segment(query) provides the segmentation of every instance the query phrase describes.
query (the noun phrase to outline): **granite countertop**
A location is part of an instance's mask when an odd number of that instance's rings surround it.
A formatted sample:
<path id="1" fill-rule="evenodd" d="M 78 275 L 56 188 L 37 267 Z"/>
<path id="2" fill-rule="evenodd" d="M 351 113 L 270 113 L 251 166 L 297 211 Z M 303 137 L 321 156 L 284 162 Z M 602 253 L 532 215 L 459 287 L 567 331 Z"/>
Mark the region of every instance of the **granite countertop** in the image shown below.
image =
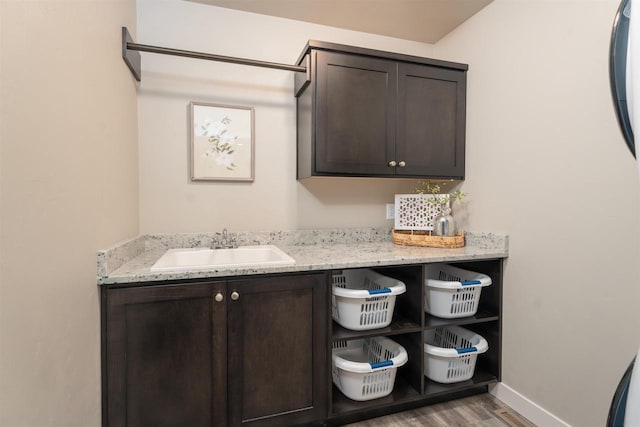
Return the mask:
<path id="1" fill-rule="evenodd" d="M 103 250 L 98 251 L 98 284 L 102 285 L 236 276 L 291 272 L 316 271 L 349 268 L 383 266 L 503 258 L 508 257 L 508 236 L 489 233 L 465 233 L 466 244 L 463 248 L 451 249 L 401 246 L 391 243 L 390 229 L 369 228 L 363 229 L 302 230 L 294 231 L 229 233 L 236 237 L 239 245 L 274 244 L 295 260 L 297 264 L 290 266 L 255 268 L 234 268 L 157 272 L 151 272 L 150 267 L 170 248 L 190 247 L 210 247 L 213 237 L 220 237 L 220 233 L 169 234 L 143 235 Z"/>

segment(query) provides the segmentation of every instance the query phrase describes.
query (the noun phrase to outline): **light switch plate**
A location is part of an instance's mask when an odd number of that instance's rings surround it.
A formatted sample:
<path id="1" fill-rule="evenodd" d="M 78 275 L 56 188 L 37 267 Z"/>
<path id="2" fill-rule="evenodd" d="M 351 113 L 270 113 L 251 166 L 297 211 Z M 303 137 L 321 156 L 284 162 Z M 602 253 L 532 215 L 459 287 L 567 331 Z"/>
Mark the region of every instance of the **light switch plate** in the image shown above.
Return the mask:
<path id="1" fill-rule="evenodd" d="M 386 204 L 386 219 L 394 219 L 395 217 L 395 208 L 394 204 Z"/>

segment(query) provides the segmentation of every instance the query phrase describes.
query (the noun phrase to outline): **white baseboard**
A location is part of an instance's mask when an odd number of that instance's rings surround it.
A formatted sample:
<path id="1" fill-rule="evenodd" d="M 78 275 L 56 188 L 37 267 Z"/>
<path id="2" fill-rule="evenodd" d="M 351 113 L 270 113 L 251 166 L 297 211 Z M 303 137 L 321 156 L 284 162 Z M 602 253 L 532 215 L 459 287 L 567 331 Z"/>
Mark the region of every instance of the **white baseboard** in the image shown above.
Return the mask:
<path id="1" fill-rule="evenodd" d="M 508 386 L 502 383 L 497 384 L 489 387 L 489 393 L 493 395 L 524 417 L 539 427 L 571 427 L 570 425 Z"/>

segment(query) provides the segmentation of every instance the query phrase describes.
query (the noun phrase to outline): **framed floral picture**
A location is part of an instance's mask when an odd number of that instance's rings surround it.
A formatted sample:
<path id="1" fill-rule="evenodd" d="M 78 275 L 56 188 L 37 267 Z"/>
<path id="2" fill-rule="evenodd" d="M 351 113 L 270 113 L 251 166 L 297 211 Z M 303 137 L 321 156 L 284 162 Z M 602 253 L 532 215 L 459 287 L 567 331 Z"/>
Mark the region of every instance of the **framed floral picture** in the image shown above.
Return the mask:
<path id="1" fill-rule="evenodd" d="M 250 107 L 191 102 L 190 107 L 191 124 L 190 141 L 191 163 L 191 180 L 196 181 L 254 181 L 254 109 Z"/>

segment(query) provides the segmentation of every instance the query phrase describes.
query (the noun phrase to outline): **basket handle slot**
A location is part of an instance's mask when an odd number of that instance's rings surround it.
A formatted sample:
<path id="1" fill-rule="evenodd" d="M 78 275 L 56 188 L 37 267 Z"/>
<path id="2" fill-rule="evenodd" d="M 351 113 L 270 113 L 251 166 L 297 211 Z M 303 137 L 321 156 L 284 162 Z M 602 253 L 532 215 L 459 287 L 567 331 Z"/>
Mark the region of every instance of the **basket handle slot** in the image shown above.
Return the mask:
<path id="1" fill-rule="evenodd" d="M 460 348 L 456 348 L 457 353 L 459 354 L 463 354 L 477 352 L 477 347 L 473 346 L 474 347 Z"/>
<path id="2" fill-rule="evenodd" d="M 370 295 L 381 294 L 391 293 L 392 292 L 390 288 L 381 288 L 379 289 L 372 289 L 368 290 L 368 292 Z"/>
<path id="3" fill-rule="evenodd" d="M 369 363 L 372 369 L 375 369 L 384 367 L 393 366 L 393 361 L 391 360 L 384 360 L 386 361 L 382 361 L 373 363 Z"/>
<path id="4" fill-rule="evenodd" d="M 462 286 L 479 285 L 483 283 L 479 280 L 465 280 L 460 282 Z"/>

